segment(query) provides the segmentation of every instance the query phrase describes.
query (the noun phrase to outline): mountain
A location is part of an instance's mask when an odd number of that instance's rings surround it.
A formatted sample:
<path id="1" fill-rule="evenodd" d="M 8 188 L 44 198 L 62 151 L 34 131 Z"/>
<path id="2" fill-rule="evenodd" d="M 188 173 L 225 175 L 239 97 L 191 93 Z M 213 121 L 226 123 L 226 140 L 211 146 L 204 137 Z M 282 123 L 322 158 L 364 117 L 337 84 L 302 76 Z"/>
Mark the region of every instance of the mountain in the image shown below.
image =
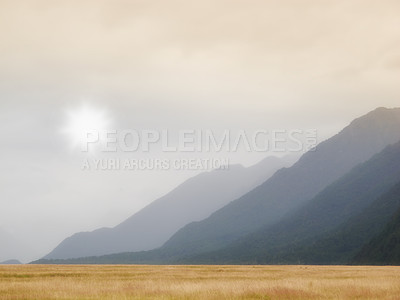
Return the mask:
<path id="1" fill-rule="evenodd" d="M 32 248 L 26 245 L 12 236 L 12 235 L 5 231 L 0 228 L 0 261 L 9 260 L 13 258 L 17 258 L 23 260 L 28 259 L 32 257 L 32 252 L 36 252 Z"/>
<path id="2" fill-rule="evenodd" d="M 306 253 L 302 259 L 303 261 L 307 260 L 314 263 L 323 264 L 348 264 L 357 252 L 369 241 L 380 232 L 390 220 L 394 211 L 400 207 L 400 183 L 399 183 L 376 200 L 367 208 L 358 215 L 351 218 L 342 225 L 311 245 L 302 249 L 303 253 Z"/>
<path id="3" fill-rule="evenodd" d="M 319 144 L 316 150 L 305 153 L 296 164 L 289 168 L 280 170 L 264 183 L 248 193 L 217 211 L 205 220 L 189 224 L 177 232 L 162 248 L 164 252 L 180 257 L 219 249 L 248 234 L 260 228 L 274 225 L 285 215 L 292 212 L 314 197 L 327 186 L 351 170 L 354 166 L 367 160 L 387 146 L 400 140 L 400 108 L 391 109 L 379 108 L 355 120 L 335 136 Z"/>
<path id="4" fill-rule="evenodd" d="M 86 259 L 85 263 L 168 263 L 181 261 L 188 257 L 220 249 L 260 229 L 265 230 L 273 226 L 286 216 L 292 214 L 332 183 L 336 181 L 347 173 L 357 165 L 368 160 L 375 154 L 381 151 L 388 145 L 393 144 L 400 140 L 400 109 L 379 108 L 355 120 L 338 134 L 324 142 L 320 143 L 315 151 L 305 153 L 298 162 L 289 168 L 279 170 L 268 180 L 253 190 L 217 211 L 203 221 L 191 223 L 180 230 L 169 239 L 163 247 L 150 251 L 118 254 Z M 76 264 L 84 261 L 78 259 L 69 261 Z M 374 201 L 371 197 L 368 201 Z"/>
<path id="5" fill-rule="evenodd" d="M 357 253 L 352 261 L 353 264 L 382 265 L 400 265 L 400 207 L 393 215 L 390 221 L 381 232 L 368 243 Z M 400 201 L 400 187 L 396 194 L 397 200 Z"/>
<path id="6" fill-rule="evenodd" d="M 248 168 L 238 165 L 230 166 L 229 170 L 218 170 L 202 173 L 186 181 L 168 194 L 153 202 L 114 228 L 103 228 L 90 232 L 84 232 L 78 233 L 66 239 L 44 258 L 51 259 L 81 257 L 131 251 L 148 250 L 162 246 L 178 229 L 191 222 L 201 220 L 207 217 L 213 212 L 265 181 L 279 169 L 293 164 L 296 158 L 292 155 L 281 158 L 271 156 L 266 158 L 257 164 Z"/>
<path id="7" fill-rule="evenodd" d="M 399 193 L 400 189 L 400 142 L 389 146 L 366 162 L 356 167 L 347 174 L 329 186 L 293 214 L 289 215 L 272 227 L 262 229 L 227 247 L 213 253 L 204 254 L 187 260 L 206 263 L 212 262 L 221 263 L 306 264 L 340 264 L 347 263 L 356 252 L 377 233 L 378 233 L 389 220 L 393 212 L 400 207 Z"/>
<path id="8" fill-rule="evenodd" d="M 300 208 L 294 213 L 285 217 L 275 225 L 265 230 L 259 230 L 224 248 L 216 251 L 188 257 L 176 257 L 172 260 L 167 251 L 156 250 L 138 253 L 130 253 L 116 254 L 99 257 L 92 257 L 66 261 L 52 261 L 51 263 L 164 263 L 238 264 L 348 264 L 355 254 L 376 235 L 381 232 L 392 216 L 394 211 L 398 210 L 392 221 L 378 238 L 374 239 L 353 262 L 357 264 L 398 264 L 400 245 L 400 143 L 389 146 L 366 162 L 357 166 L 341 178 L 326 188 L 313 199 Z"/>
<path id="9" fill-rule="evenodd" d="M 12 259 L 10 260 L 5 261 L 1 262 L 0 261 L 0 265 L 15 265 L 22 264 L 19 260 Z"/>

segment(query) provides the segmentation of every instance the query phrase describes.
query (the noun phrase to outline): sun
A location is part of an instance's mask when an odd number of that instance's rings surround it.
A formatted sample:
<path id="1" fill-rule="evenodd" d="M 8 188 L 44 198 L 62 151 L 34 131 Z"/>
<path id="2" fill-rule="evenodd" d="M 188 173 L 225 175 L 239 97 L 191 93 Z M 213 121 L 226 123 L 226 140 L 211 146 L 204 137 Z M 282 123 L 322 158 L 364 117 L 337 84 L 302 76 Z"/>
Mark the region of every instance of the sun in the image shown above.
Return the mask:
<path id="1" fill-rule="evenodd" d="M 81 145 L 86 141 L 88 133 L 95 131 L 100 132 L 105 129 L 110 125 L 110 121 L 109 116 L 106 109 L 102 109 L 96 108 L 90 105 L 84 104 L 77 108 L 73 109 L 66 110 L 66 121 L 65 125 L 62 129 L 62 132 L 68 136 L 70 140 L 73 147 L 77 147 Z"/>

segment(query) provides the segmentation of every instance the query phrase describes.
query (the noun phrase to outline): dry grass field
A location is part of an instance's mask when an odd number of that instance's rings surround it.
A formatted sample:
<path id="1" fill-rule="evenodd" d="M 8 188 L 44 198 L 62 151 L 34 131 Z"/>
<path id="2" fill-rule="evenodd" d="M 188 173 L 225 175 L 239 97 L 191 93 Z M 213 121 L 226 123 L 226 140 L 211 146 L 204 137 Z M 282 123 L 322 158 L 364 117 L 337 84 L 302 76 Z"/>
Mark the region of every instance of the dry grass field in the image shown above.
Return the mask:
<path id="1" fill-rule="evenodd" d="M 0 266 L 0 299 L 400 299 L 400 267 L 362 267 L 340 266 L 141 266 L 136 265 L 128 266 L 76 266 L 54 265 L 23 265 L 19 266 Z"/>

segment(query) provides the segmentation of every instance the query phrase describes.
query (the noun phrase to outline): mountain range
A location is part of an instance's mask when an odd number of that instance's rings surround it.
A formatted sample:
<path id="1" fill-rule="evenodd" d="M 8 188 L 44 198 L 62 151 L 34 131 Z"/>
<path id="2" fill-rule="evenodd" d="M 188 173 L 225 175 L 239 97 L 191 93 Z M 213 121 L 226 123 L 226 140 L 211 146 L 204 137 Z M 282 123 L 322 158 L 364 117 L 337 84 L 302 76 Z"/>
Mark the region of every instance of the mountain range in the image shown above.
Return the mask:
<path id="1" fill-rule="evenodd" d="M 297 160 L 297 155 L 289 155 L 281 158 L 271 156 L 248 168 L 238 165 L 230 166 L 228 170 L 217 170 L 202 173 L 189 179 L 164 196 L 156 200 L 114 228 L 103 228 L 90 232 L 80 232 L 64 240 L 49 254 L 44 258 L 51 259 L 70 258 L 108 254 L 121 252 L 149 250 L 162 246 L 177 230 L 189 223 L 202 220 L 231 201 L 239 197 L 263 182 L 275 173 L 279 168 L 291 166 Z"/>
<path id="2" fill-rule="evenodd" d="M 190 223 L 179 230 L 160 248 L 148 251 L 122 253 L 96 257 L 81 258 L 62 261 L 64 263 L 344 263 L 350 261 L 357 252 L 368 253 L 365 245 L 387 225 L 384 242 L 396 234 L 396 219 L 392 213 L 398 209 L 398 200 L 396 192 L 396 185 L 400 180 L 400 125 L 400 109 L 379 108 L 353 121 L 335 136 L 319 144 L 316 150 L 307 152 L 292 167 L 281 169 L 263 183 L 234 201 L 230 202 L 203 220 Z M 41 263 L 55 263 L 59 260 L 40 260 Z M 379 237 L 377 240 L 368 249 L 379 246 Z M 391 217 L 395 220 L 391 227 L 388 223 Z"/>
<path id="3" fill-rule="evenodd" d="M 400 140 L 400 109 L 391 109 L 379 108 L 355 120 L 335 136 L 319 144 L 316 150 L 305 153 L 291 168 L 281 169 L 263 184 L 214 213 L 208 218 L 202 221 L 189 224 L 177 232 L 162 248 L 168 252 L 186 256 L 216 250 L 224 247 L 240 238 L 257 230 L 262 227 L 267 228 L 279 222 L 282 217 L 294 211 L 313 198 L 326 187 L 345 174 L 358 164 L 366 161 L 389 145 Z"/>
<path id="4" fill-rule="evenodd" d="M 400 208 L 400 200 L 398 196 L 398 188 L 396 184 L 400 182 L 400 142 L 394 145 L 390 145 L 366 162 L 358 166 L 329 186 L 293 214 L 288 215 L 272 227 L 263 228 L 233 244 L 214 253 L 203 254 L 188 260 L 205 263 L 216 261 L 220 263 L 259 263 L 310 264 L 340 264 L 347 263 L 358 250 L 376 234 L 380 231 L 389 220 L 393 212 Z"/>

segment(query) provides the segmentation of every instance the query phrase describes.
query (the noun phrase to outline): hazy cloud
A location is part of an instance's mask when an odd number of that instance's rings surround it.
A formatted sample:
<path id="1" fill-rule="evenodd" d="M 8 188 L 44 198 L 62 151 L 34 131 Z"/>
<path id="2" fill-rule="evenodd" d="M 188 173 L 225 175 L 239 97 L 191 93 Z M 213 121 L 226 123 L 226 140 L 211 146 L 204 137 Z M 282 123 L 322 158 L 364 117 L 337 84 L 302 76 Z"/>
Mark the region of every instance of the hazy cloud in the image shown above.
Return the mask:
<path id="1" fill-rule="evenodd" d="M 65 122 L 65 109 L 78 107 L 84 101 L 106 109 L 112 117 L 116 128 L 169 128 L 173 130 L 189 128 L 233 129 L 318 128 L 322 139 L 332 135 L 353 119 L 379 106 L 399 106 L 400 19 L 398 15 L 399 1 L 293 1 L 226 1 L 124 1 L 91 0 L 77 1 L 17 1 L 5 0 L 0 2 L 0 93 L 1 199 L 0 226 L 25 242 L 40 240 L 43 245 L 38 251 L 44 253 L 67 235 L 77 231 L 115 224 L 194 173 L 187 172 L 158 172 L 82 174 L 79 168 L 81 161 L 79 156 L 68 148 L 68 141 L 59 133 Z M 247 155 L 240 153 L 231 157 L 236 162 L 251 164 L 262 158 L 262 153 Z"/>

